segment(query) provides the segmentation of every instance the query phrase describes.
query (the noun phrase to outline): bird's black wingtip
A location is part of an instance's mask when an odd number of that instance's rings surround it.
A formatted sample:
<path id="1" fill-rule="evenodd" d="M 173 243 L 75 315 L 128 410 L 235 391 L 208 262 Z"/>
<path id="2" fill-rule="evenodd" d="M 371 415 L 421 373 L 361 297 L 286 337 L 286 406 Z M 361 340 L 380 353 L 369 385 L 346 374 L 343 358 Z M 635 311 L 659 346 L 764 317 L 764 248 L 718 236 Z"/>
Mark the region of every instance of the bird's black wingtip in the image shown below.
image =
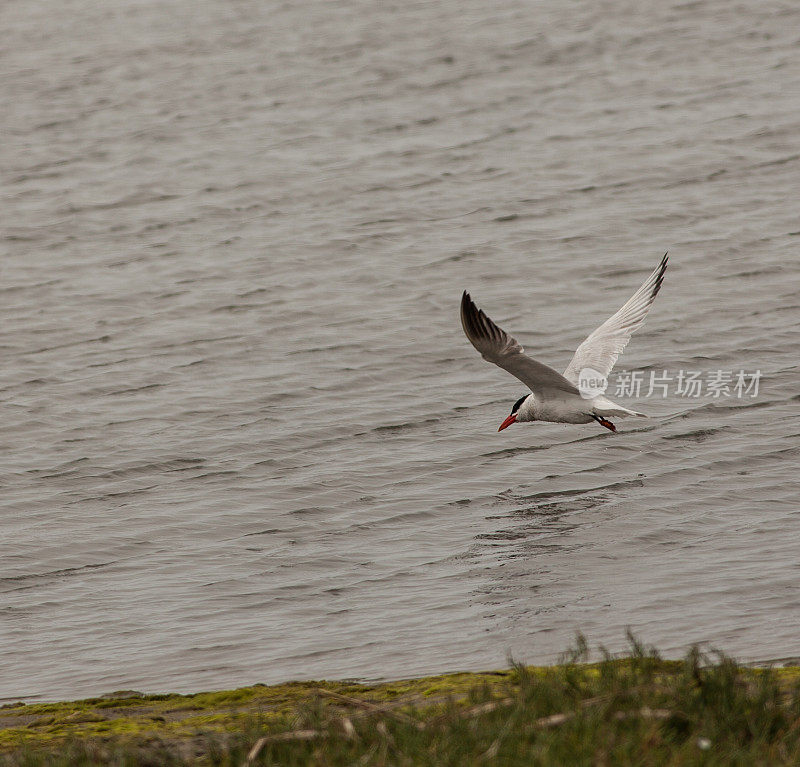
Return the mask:
<path id="1" fill-rule="evenodd" d="M 465 331 L 467 330 L 467 326 L 469 322 L 469 318 L 473 304 L 470 296 L 466 289 L 465 289 L 462 294 L 460 305 L 460 312 L 461 318 Z"/>
<path id="2" fill-rule="evenodd" d="M 668 265 L 668 250 L 664 255 L 656 268 L 655 273 L 659 282 L 663 279 L 666 269 Z"/>
<path id="3" fill-rule="evenodd" d="M 482 311 L 476 306 L 468 292 L 464 290 L 461 303 L 460 311 L 462 326 L 468 338 L 475 346 L 475 339 L 483 338 L 487 336 L 487 331 L 485 326 L 486 318 Z"/>

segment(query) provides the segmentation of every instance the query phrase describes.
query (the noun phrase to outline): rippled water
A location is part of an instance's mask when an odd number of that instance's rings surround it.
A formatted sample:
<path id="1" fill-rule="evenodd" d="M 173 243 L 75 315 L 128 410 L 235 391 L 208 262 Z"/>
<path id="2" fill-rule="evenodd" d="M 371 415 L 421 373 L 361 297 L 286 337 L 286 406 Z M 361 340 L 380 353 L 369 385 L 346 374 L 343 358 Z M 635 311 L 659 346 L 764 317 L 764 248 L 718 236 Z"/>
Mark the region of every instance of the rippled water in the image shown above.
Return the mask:
<path id="1" fill-rule="evenodd" d="M 5 195 L 0 305 L 2 360 L 0 697 L 75 697 L 124 688 L 185 691 L 309 677 L 393 677 L 504 664 L 509 653 L 528 662 L 552 661 L 580 627 L 592 643 L 621 648 L 626 625 L 670 655 L 701 639 L 752 661 L 800 654 L 798 526 L 800 251 L 800 9 L 792 3 L 694 2 L 325 2 L 65 0 L 6 3 L 0 12 L 7 39 L 1 61 Z M 524 387 L 474 353 L 458 325 L 458 301 L 464 287 L 538 358 L 562 370 L 581 339 L 627 299 L 668 248 L 672 260 L 662 294 L 619 364 L 629 370 L 762 370 L 758 398 L 624 400 L 655 417 L 622 423 L 616 436 L 596 426 L 536 424 L 495 431 Z"/>

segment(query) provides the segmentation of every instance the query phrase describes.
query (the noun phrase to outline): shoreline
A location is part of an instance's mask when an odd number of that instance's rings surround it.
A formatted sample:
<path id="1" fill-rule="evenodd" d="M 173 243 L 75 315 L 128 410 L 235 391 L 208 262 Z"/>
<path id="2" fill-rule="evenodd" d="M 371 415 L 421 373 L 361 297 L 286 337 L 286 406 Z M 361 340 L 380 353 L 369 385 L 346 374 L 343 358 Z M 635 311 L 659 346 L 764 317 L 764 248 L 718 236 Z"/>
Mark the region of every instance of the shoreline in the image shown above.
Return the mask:
<path id="1" fill-rule="evenodd" d="M 498 671 L 453 673 L 373 684 L 338 681 L 306 681 L 191 694 L 146 695 L 130 690 L 82 700 L 47 703 L 7 703 L 0 707 L 0 759 L 10 764 L 107 764 L 111 754 L 125 754 L 125 764 L 224 764 L 317 763 L 323 757 L 331 764 L 347 764 L 375 750 L 405 755 L 389 763 L 426 764 L 425 749 L 449 743 L 453 749 L 465 748 L 462 763 L 486 763 L 511 748 L 503 763 L 515 764 L 515 755 L 524 760 L 525 749 L 570 749 L 575 757 L 610 734 L 627 748 L 687 752 L 688 765 L 703 754 L 704 742 L 734 744 L 738 755 L 746 743 L 756 744 L 752 763 L 788 764 L 800 754 L 800 666 L 766 669 L 737 664 L 721 655 L 705 655 L 694 649 L 682 660 L 664 660 L 636 643 L 628 655 L 585 664 L 585 647 L 557 666 L 516 666 Z M 779 728 L 771 719 L 760 739 L 752 739 L 765 712 L 788 725 Z M 613 762 L 613 747 L 606 755 Z"/>

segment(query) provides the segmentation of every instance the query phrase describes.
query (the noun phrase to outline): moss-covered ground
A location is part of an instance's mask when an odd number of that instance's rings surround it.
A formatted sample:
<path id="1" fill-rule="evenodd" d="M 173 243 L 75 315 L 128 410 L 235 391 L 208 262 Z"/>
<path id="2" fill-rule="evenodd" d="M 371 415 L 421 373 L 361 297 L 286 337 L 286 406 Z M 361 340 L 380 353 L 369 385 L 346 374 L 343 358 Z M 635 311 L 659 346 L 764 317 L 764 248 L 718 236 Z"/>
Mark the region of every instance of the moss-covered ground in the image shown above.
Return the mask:
<path id="1" fill-rule="evenodd" d="M 559 665 L 551 667 L 515 667 L 498 672 L 452 674 L 373 685 L 338 682 L 301 682 L 192 695 L 141 695 L 131 692 L 67 703 L 13 704 L 0 708 L 0 764 L 17 765 L 301 765 L 525 765 L 800 765 L 800 669 L 755 669 L 740 666 L 726 657 L 692 651 L 681 661 L 668 661 L 632 640 L 630 654 L 588 664 L 582 643 Z"/>

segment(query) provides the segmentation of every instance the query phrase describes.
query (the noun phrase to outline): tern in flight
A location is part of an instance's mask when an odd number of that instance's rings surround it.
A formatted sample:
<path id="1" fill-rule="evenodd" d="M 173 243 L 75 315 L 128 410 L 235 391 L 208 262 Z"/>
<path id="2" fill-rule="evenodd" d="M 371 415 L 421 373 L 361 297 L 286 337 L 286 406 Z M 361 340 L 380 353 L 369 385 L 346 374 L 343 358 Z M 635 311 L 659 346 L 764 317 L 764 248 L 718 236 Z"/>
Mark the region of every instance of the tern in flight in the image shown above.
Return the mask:
<path id="1" fill-rule="evenodd" d="M 608 375 L 633 334 L 644 322 L 649 309 L 661 287 L 668 260 L 666 253 L 659 265 L 624 306 L 595 330 L 581 343 L 563 374 L 525 354 L 522 346 L 498 326 L 481 310 L 477 308 L 466 290 L 463 294 L 461 304 L 461 322 L 467 338 L 486 360 L 499 366 L 524 383 L 531 391 L 514 404 L 510 414 L 499 427 L 499 432 L 514 423 L 540 421 L 582 424 L 594 421 L 615 433 L 616 429 L 609 417 L 648 416 L 615 403 L 603 395 Z"/>

